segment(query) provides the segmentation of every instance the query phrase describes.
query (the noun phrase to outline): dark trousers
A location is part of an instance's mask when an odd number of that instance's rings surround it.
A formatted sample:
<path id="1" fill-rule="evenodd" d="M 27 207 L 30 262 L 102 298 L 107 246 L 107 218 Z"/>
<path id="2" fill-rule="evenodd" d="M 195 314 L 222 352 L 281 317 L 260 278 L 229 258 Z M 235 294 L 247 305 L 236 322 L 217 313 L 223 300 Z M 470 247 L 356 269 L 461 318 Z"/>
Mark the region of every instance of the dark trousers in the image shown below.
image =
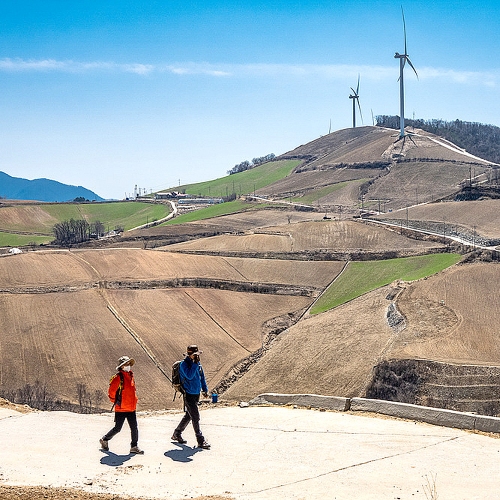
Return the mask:
<path id="1" fill-rule="evenodd" d="M 102 438 L 106 441 L 112 439 L 115 435 L 121 431 L 123 424 L 126 419 L 128 423 L 131 431 L 131 447 L 137 446 L 138 442 L 138 428 L 136 412 L 134 411 L 132 412 L 115 412 L 115 426 Z"/>
<path id="2" fill-rule="evenodd" d="M 200 421 L 200 416 L 198 406 L 200 395 L 198 394 L 184 394 L 184 405 L 185 413 L 183 417 L 174 432 L 174 434 L 180 435 L 185 429 L 188 426 L 189 422 L 192 422 L 193 427 L 196 437 L 198 444 L 202 444 L 204 441 L 204 437 L 201 432 L 199 423 Z"/>

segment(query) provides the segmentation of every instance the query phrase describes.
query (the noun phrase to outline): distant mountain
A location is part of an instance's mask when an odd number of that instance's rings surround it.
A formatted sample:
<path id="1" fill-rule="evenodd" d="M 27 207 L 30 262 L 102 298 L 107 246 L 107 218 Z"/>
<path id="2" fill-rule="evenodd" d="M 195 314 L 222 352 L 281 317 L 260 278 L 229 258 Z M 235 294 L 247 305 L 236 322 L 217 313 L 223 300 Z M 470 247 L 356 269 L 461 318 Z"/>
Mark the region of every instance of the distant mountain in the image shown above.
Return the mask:
<path id="1" fill-rule="evenodd" d="M 65 184 L 52 180 L 43 178 L 31 180 L 9 176 L 8 174 L 0 171 L 0 197 L 16 200 L 32 200 L 48 202 L 60 202 L 71 201 L 79 197 L 92 201 L 103 201 L 103 199 L 95 193 L 81 186 L 74 186 Z"/>

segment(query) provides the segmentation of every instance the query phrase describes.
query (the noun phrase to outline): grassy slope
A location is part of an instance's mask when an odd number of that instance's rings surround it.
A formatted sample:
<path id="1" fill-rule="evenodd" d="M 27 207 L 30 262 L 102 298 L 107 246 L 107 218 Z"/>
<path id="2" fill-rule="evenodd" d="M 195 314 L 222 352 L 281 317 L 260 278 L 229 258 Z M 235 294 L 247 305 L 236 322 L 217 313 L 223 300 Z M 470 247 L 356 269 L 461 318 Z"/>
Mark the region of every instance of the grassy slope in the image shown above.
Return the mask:
<path id="1" fill-rule="evenodd" d="M 279 161 L 269 162 L 249 170 L 209 181 L 181 186 L 179 187 L 187 193 L 200 196 L 223 197 L 236 193 L 237 195 L 252 193 L 257 190 L 273 183 L 289 175 L 295 167 L 300 164 L 300 160 L 283 160 Z M 178 190 L 179 186 L 171 189 Z"/>
<path id="2" fill-rule="evenodd" d="M 52 229 L 55 223 L 65 220 L 74 219 L 85 219 L 90 223 L 100 220 L 105 226 L 106 230 L 113 229 L 117 226 L 123 226 L 125 230 L 165 217 L 169 213 L 170 205 L 133 202 L 116 202 L 112 203 L 76 204 L 50 204 L 36 205 L 36 210 L 44 217 L 36 218 L 25 215 L 22 211 L 33 210 L 33 205 L 27 206 L 20 205 L 12 207 L 7 207 L 0 209 L 0 227 L 3 231 L 0 235 L 0 246 L 21 246 L 34 242 L 38 244 L 51 242 L 53 238 Z M 15 234 L 19 232 L 32 234 Z"/>
<path id="3" fill-rule="evenodd" d="M 189 212 L 181 215 L 164 223 L 164 225 L 180 224 L 194 221 L 207 219 L 218 216 L 230 214 L 239 211 L 243 210 L 248 207 L 248 204 L 240 201 L 235 201 L 214 205 Z"/>
<path id="4" fill-rule="evenodd" d="M 408 281 L 416 280 L 436 273 L 458 262 L 462 256 L 455 254 L 435 254 L 429 255 L 379 261 L 351 262 L 342 275 L 330 285 L 311 310 L 311 314 L 321 313 L 351 300 L 363 294 L 390 283 L 398 279 Z"/>

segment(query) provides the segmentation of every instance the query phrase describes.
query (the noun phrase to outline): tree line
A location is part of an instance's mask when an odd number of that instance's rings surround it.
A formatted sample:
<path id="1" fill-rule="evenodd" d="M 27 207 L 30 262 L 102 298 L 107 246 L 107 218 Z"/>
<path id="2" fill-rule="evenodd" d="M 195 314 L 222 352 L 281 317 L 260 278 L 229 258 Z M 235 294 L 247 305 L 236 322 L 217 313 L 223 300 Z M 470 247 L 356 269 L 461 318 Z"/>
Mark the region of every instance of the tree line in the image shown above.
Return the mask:
<path id="1" fill-rule="evenodd" d="M 13 403 L 27 405 L 32 408 L 47 411 L 61 410 L 70 411 L 78 413 L 93 413 L 101 411 L 102 402 L 106 399 L 103 391 L 98 389 L 93 391 L 89 390 L 85 384 L 78 383 L 76 387 L 75 394 L 78 404 L 74 404 L 67 400 L 63 400 L 49 390 L 46 386 L 38 380 L 34 384 L 26 383 L 23 387 L 16 389 L 5 389 L 0 391 L 0 397 L 4 398 Z"/>
<path id="2" fill-rule="evenodd" d="M 250 161 L 246 160 L 236 165 L 231 169 L 226 172 L 230 175 L 248 170 L 253 168 L 264 163 L 271 161 L 276 157 L 275 154 L 272 153 L 261 157 L 254 158 Z"/>
<path id="3" fill-rule="evenodd" d="M 492 162 L 500 163 L 500 127 L 473 122 L 468 122 L 459 120 L 451 121 L 447 121 L 439 119 L 432 119 L 428 120 L 418 119 L 414 120 L 405 118 L 405 125 L 411 127 L 418 128 L 444 138 L 450 141 L 474 155 Z M 399 116 L 392 116 L 382 115 L 376 117 L 377 126 L 399 129 Z"/>
<path id="4" fill-rule="evenodd" d="M 53 231 L 55 238 L 54 243 L 58 245 L 70 247 L 72 245 L 88 241 L 92 238 L 98 238 L 104 236 L 105 232 L 105 226 L 101 221 L 97 221 L 90 223 L 83 219 L 76 220 L 72 218 L 55 224 L 53 227 Z M 123 231 L 123 228 L 119 227 L 115 227 L 115 231 Z"/>

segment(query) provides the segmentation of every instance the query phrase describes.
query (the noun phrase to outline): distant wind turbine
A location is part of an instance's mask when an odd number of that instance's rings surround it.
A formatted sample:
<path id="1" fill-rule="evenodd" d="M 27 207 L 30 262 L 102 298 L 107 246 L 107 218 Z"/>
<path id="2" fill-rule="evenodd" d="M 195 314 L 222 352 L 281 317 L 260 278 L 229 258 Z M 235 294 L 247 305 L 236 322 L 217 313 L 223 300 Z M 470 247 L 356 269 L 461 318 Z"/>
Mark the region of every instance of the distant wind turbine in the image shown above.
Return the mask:
<path id="1" fill-rule="evenodd" d="M 404 33 L 404 54 L 400 54 L 396 52 L 394 57 L 400 61 L 400 75 L 399 79 L 400 85 L 400 133 L 399 138 L 401 139 L 405 136 L 404 127 L 404 67 L 407 61 L 413 70 L 418 78 L 417 72 L 410 60 L 407 51 L 406 30 L 404 14 L 403 8 L 401 6 L 403 23 Z"/>
<path id="2" fill-rule="evenodd" d="M 357 102 L 359 109 L 361 120 L 363 121 L 361 109 L 359 101 L 359 93 L 360 77 L 358 74 L 358 78 L 357 87 L 355 91 L 351 86 L 352 94 L 348 97 L 353 100 L 353 128 L 357 127 L 356 126 L 356 102 Z"/>

